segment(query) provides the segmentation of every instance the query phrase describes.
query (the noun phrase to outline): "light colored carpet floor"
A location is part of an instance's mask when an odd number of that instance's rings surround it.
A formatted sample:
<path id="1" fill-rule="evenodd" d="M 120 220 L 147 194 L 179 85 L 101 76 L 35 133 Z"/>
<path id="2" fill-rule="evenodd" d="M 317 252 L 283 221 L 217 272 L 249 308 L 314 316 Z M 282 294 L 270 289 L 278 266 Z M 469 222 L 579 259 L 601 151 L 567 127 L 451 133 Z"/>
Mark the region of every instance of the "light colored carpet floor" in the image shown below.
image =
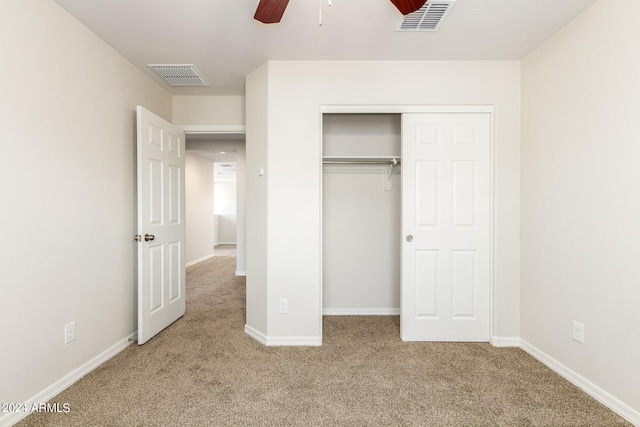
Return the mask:
<path id="1" fill-rule="evenodd" d="M 235 257 L 236 255 L 236 245 L 234 244 L 219 244 L 214 247 L 214 256 Z"/>
<path id="2" fill-rule="evenodd" d="M 322 347 L 265 347 L 244 334 L 245 278 L 234 277 L 235 259 L 231 257 L 214 257 L 187 269 L 188 297 L 186 315 L 143 346 L 132 345 L 50 401 L 70 404 L 70 413 L 33 413 L 18 425 L 25 426 L 331 426 L 606 426 L 629 425 L 624 420 L 519 349 L 495 348 L 488 344 L 448 343 L 403 343 L 399 337 L 399 318 L 383 316 L 325 317 Z"/>

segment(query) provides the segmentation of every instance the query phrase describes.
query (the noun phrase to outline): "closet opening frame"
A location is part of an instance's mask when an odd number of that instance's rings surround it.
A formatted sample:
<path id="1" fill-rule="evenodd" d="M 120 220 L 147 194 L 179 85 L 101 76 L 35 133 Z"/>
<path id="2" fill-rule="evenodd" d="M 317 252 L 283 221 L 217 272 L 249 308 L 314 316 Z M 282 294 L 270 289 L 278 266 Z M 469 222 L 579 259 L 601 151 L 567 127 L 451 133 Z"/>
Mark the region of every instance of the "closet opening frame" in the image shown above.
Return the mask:
<path id="1" fill-rule="evenodd" d="M 322 342 L 323 334 L 323 290 L 324 286 L 323 269 L 324 226 L 323 211 L 323 168 L 324 134 L 323 118 L 324 114 L 393 114 L 422 113 L 458 114 L 481 113 L 490 114 L 490 210 L 489 231 L 490 235 L 489 268 L 489 311 L 490 315 L 489 326 L 490 343 L 495 346 L 499 345 L 495 332 L 495 312 L 494 308 L 495 286 L 494 266 L 495 262 L 495 175 L 494 126 L 494 117 L 495 109 L 493 105 L 348 105 L 328 104 L 320 106 L 319 117 L 320 140 L 318 157 L 319 161 L 319 209 L 320 225 L 319 229 L 320 277 L 319 308 L 320 342 Z M 400 290 L 400 300 L 402 305 L 403 284 L 401 279 Z M 401 245 L 401 258 L 403 257 Z M 402 320 L 402 309 L 400 315 Z"/>

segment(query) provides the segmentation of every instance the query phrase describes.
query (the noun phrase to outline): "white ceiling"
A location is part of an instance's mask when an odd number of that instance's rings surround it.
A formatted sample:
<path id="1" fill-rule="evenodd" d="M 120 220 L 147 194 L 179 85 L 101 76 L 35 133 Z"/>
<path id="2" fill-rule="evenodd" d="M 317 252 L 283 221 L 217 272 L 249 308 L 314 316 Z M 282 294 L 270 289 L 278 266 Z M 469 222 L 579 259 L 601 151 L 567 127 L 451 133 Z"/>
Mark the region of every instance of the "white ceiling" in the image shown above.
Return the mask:
<path id="1" fill-rule="evenodd" d="M 259 0 L 54 0 L 131 62 L 174 95 L 244 95 L 244 76 L 268 60 L 519 60 L 597 0 L 459 0 L 438 32 L 395 32 L 402 16 L 389 0 L 333 0 L 330 7 L 327 0 L 291 0 L 280 24 L 264 25 L 252 19 Z M 197 88 L 172 88 L 146 67 L 154 63 L 194 64 L 211 86 Z M 319 26 L 319 8 L 322 8 L 323 25 Z"/>

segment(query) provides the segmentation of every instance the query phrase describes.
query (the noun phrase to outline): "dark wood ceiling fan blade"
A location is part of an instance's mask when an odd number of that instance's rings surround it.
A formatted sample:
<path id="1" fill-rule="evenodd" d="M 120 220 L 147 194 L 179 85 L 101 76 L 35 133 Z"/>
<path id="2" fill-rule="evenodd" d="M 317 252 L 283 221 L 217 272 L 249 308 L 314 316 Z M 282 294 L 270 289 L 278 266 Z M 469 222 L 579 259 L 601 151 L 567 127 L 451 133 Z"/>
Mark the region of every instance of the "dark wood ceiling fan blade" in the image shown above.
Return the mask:
<path id="1" fill-rule="evenodd" d="M 422 7 L 428 0 L 390 0 L 402 14 L 405 15 L 416 11 Z"/>
<path id="2" fill-rule="evenodd" d="M 260 0 L 254 16 L 254 19 L 266 24 L 276 23 L 280 22 L 283 15 L 288 4 L 289 0 Z"/>

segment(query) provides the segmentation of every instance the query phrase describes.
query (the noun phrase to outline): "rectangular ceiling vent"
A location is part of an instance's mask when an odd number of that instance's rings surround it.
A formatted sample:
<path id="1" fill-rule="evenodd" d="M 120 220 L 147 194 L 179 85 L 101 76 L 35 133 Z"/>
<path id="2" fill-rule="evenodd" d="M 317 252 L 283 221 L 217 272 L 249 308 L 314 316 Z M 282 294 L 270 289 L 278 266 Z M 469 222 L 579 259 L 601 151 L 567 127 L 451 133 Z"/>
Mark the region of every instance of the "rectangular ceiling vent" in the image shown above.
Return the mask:
<path id="1" fill-rule="evenodd" d="M 191 64 L 149 64 L 148 67 L 155 71 L 158 74 L 171 86 L 178 87 L 203 86 L 210 86 L 202 77 L 196 68 Z"/>
<path id="2" fill-rule="evenodd" d="M 437 31 L 454 5 L 456 0 L 428 0 L 420 9 L 412 13 L 405 15 L 396 31 Z"/>

